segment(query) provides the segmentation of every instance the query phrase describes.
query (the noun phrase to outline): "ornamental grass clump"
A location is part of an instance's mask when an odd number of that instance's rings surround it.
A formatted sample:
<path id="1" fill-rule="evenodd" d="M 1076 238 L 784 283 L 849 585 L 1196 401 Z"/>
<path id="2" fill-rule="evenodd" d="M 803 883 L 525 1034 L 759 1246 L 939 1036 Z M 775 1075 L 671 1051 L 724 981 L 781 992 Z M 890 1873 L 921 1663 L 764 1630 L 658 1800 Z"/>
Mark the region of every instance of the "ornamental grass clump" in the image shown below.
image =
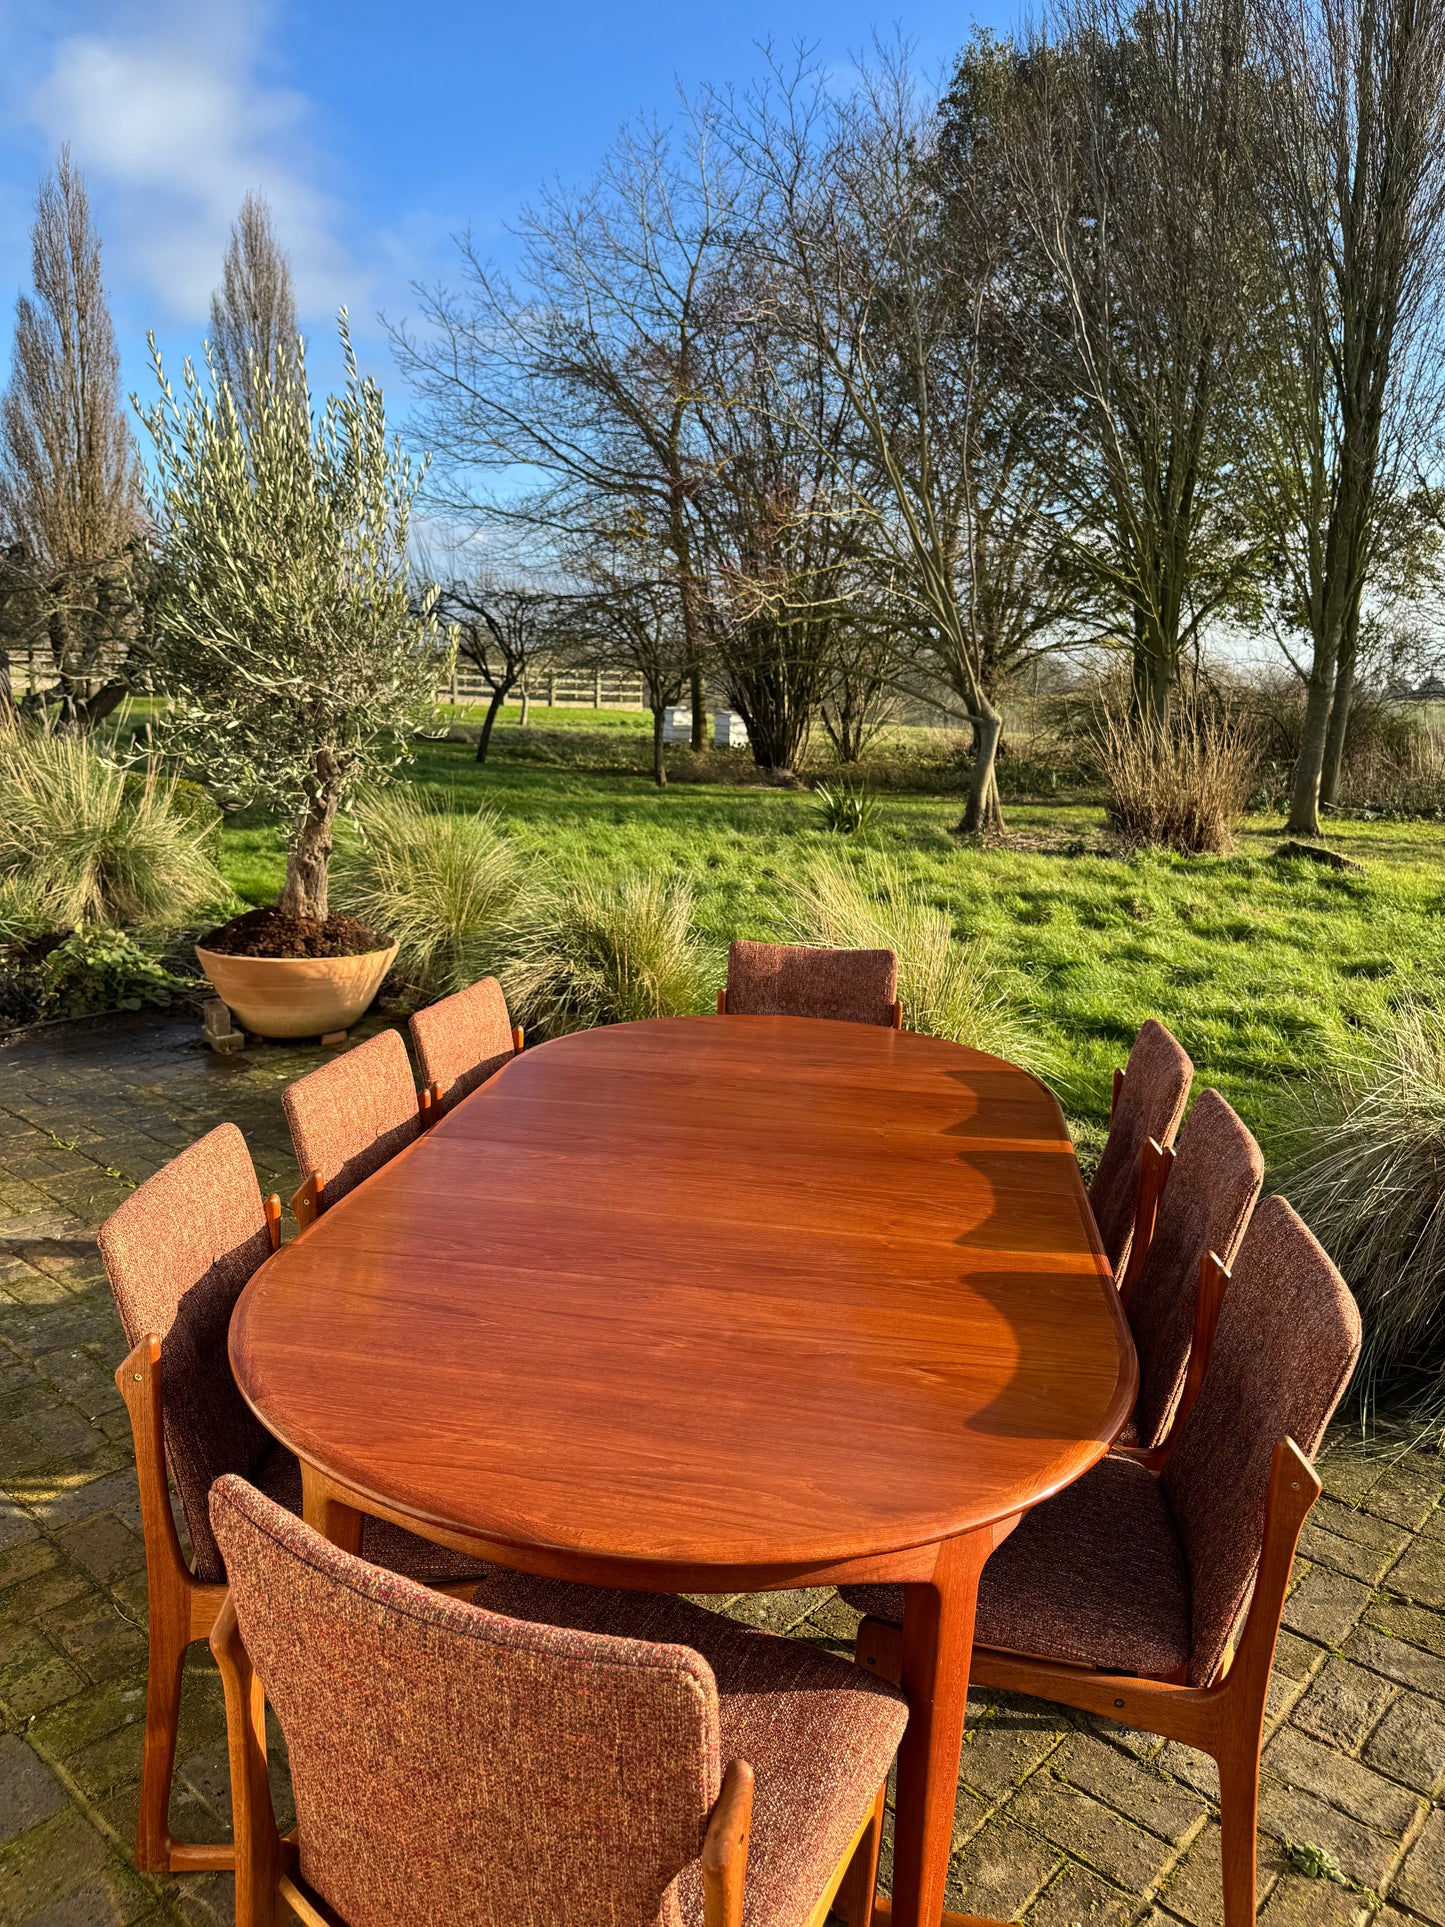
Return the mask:
<path id="1" fill-rule="evenodd" d="M 843 857 L 821 856 L 812 863 L 791 918 L 791 934 L 799 941 L 828 947 L 893 949 L 899 959 L 898 991 L 905 1028 L 947 1039 L 1027 1065 L 1039 1062 L 1039 1046 L 1027 1033 L 984 939 L 958 937 L 946 912 L 926 898 L 887 858 L 873 852 L 856 865 Z"/>
<path id="2" fill-rule="evenodd" d="M 457 991 L 498 970 L 505 954 L 507 934 L 532 894 L 529 864 L 491 810 L 461 811 L 414 789 L 399 787 L 365 795 L 353 811 L 358 837 L 342 846 L 333 863 L 336 902 L 375 928 L 388 931 L 399 945 L 396 969 L 413 993 L 429 1001 Z"/>
<path id="3" fill-rule="evenodd" d="M 1109 825 L 1128 849 L 1158 845 L 1184 855 L 1229 854 L 1234 846 L 1234 831 L 1253 789 L 1258 757 L 1248 726 L 1242 719 L 1181 690 L 1163 719 L 1140 714 L 1115 696 L 1105 699 L 1096 711 L 1093 738 L 1107 792 L 1106 812 Z"/>
<path id="4" fill-rule="evenodd" d="M 12 728 L 0 732 L 0 878 L 6 885 L 6 902 L 22 898 L 42 912 L 48 929 L 68 929 L 87 924 L 133 927 L 176 926 L 225 901 L 230 894 L 213 860 L 215 811 L 206 816 L 153 768 L 128 772 L 107 761 L 91 740 Z"/>
<path id="5" fill-rule="evenodd" d="M 635 873 L 615 882 L 575 879 L 553 889 L 516 930 L 502 980 L 515 1019 L 552 1035 L 607 1024 L 689 1013 L 705 1006 L 708 984 L 702 947 L 692 931 L 693 892 L 682 882 L 669 885 L 656 875 Z"/>
<path id="6" fill-rule="evenodd" d="M 1365 1335 L 1356 1389 L 1367 1416 L 1383 1401 L 1399 1396 L 1436 1426 L 1445 1424 L 1445 1015 L 1430 1006 L 1414 1003 L 1402 1006 L 1334 1051 L 1303 1099 L 1281 1185 L 1342 1271 L 1360 1305 Z"/>

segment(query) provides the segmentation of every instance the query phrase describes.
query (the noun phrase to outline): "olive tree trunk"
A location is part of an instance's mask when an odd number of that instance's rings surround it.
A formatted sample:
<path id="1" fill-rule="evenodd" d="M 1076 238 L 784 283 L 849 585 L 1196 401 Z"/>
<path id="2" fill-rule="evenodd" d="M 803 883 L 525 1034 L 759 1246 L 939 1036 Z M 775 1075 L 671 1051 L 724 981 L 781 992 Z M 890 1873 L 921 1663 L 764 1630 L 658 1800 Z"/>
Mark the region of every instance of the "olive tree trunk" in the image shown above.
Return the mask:
<path id="1" fill-rule="evenodd" d="M 341 771 L 335 759 L 323 752 L 316 759 L 316 784 L 310 806 L 300 821 L 287 858 L 286 879 L 276 907 L 287 915 L 325 922 L 329 914 L 328 883 L 335 820 L 341 800 Z"/>

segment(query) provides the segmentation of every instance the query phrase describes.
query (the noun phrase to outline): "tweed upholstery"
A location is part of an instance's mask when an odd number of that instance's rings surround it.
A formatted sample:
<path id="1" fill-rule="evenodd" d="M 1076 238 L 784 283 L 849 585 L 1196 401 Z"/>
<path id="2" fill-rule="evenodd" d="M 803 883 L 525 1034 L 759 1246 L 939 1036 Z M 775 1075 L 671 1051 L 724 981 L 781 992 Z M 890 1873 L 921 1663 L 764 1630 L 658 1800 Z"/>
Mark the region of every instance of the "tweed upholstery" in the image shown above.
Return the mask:
<path id="1" fill-rule="evenodd" d="M 501 986 L 494 977 L 488 977 L 413 1014 L 409 1024 L 424 1087 L 440 1086 L 442 1106 L 445 1110 L 478 1087 L 515 1054 L 510 1018 Z"/>
<path id="2" fill-rule="evenodd" d="M 1161 1482 L 1178 1525 L 1192 1576 L 1191 1684 L 1203 1684 L 1212 1676 L 1249 1601 L 1261 1548 L 1267 1487 L 1274 1448 L 1287 1435 L 1311 1458 L 1355 1368 L 1362 1337 L 1358 1309 L 1337 1269 L 1288 1203 L 1278 1196 L 1267 1199 L 1254 1214 L 1237 1256 L 1203 1386 L 1170 1454 Z"/>
<path id="3" fill-rule="evenodd" d="M 1030 1511 L 990 1557 L 981 1576 L 975 1630 L 978 1645 L 1155 1678 L 1180 1673 L 1190 1659 L 1190 1592 L 1184 1549 L 1157 1479 L 1139 1461 L 1106 1457 L 1073 1485 Z M 859 1610 L 898 1624 L 902 1620 L 903 1592 L 900 1586 L 843 1587 L 842 1597 Z"/>
<path id="4" fill-rule="evenodd" d="M 1179 1141 L 1176 1159 L 1161 1201 L 1152 1241 L 1143 1264 L 1130 1289 L 1127 1312 L 1139 1360 L 1140 1388 L 1133 1421 L 1134 1441 L 1149 1449 L 1160 1444 L 1166 1435 L 1185 1382 L 1191 1348 L 1201 1261 L 1213 1250 L 1227 1267 L 1232 1264 L 1262 1183 L 1265 1162 L 1256 1141 L 1219 1092 L 1206 1089 L 1195 1102 Z"/>
<path id="5" fill-rule="evenodd" d="M 891 1026 L 897 995 L 897 956 L 890 950 L 845 950 L 734 941 L 728 951 L 727 1014 L 792 1015 Z"/>
<path id="6" fill-rule="evenodd" d="M 417 1095 L 404 1042 L 399 1033 L 388 1028 L 291 1084 L 282 1099 L 302 1177 L 318 1174 L 322 1178 L 324 1204 L 334 1203 L 418 1136 L 420 1128 Z"/>
<path id="7" fill-rule="evenodd" d="M 113 1213 L 97 1235 L 100 1250 L 129 1345 L 152 1333 L 161 1340 L 165 1448 L 192 1544 L 195 1576 L 208 1584 L 224 1580 L 224 1567 L 210 1530 L 207 1497 L 212 1481 L 223 1472 L 248 1470 L 271 1441 L 242 1398 L 231 1374 L 227 1349 L 229 1322 L 236 1299 L 271 1250 L 258 1183 L 243 1136 L 233 1124 L 222 1124 L 194 1143 L 142 1184 Z"/>
<path id="8" fill-rule="evenodd" d="M 756 1775 L 744 1915 L 745 1927 L 797 1927 L 816 1901 L 866 1813 L 889 1768 L 907 1719 L 901 1694 L 803 1642 L 751 1631 L 683 1599 L 552 1582 L 495 1567 L 473 1597 L 475 1604 L 517 1618 L 689 1647 L 708 1661 L 720 1694 L 721 1760 L 747 1759 Z M 678 1894 L 687 1927 L 702 1927 L 702 1885 L 695 1867 L 683 1875 Z"/>
<path id="9" fill-rule="evenodd" d="M 1172 1144 L 1187 1102 L 1193 1071 L 1192 1062 L 1168 1030 L 1152 1018 L 1141 1027 L 1130 1054 L 1106 1143 L 1088 1193 L 1102 1243 L 1117 1277 L 1122 1275 L 1132 1241 L 1142 1152 L 1151 1137 L 1167 1150 Z"/>
<path id="10" fill-rule="evenodd" d="M 614 1633 L 574 1627 L 568 1610 L 528 1621 L 425 1592 L 341 1552 L 237 1479 L 227 1478 L 212 1493 L 215 1532 L 226 1554 L 241 1634 L 287 1738 L 304 1878 L 351 1927 L 422 1927 L 443 1919 L 460 1927 L 492 1927 L 499 1919 L 538 1924 L 564 1915 L 582 1927 L 682 1922 L 682 1889 L 698 1890 L 696 1862 L 729 1749 L 718 1678 L 702 1653 L 631 1629 L 626 1595 L 611 1595 L 606 1615 L 624 1628 Z M 819 1655 L 804 1656 L 829 1669 L 833 1694 L 887 1710 L 892 1753 L 906 1717 L 898 1695 Z M 795 1717 L 787 1692 L 771 1687 L 763 1665 L 738 1661 L 734 1671 L 761 1704 L 752 1709 L 755 1738 Z M 823 1725 L 801 1725 L 787 1776 L 827 1783 L 824 1763 L 803 1750 Z M 531 1581 L 525 1596 L 541 1608 L 574 1589 Z M 677 1602 L 640 1601 L 636 1621 L 646 1627 Z M 726 1638 L 770 1651 L 782 1643 L 732 1627 Z M 888 1762 L 884 1755 L 846 1837 L 861 1820 Z M 710 1631 L 711 1616 L 690 1607 L 685 1623 Z M 747 1927 L 773 1927 L 774 1916 L 748 1909 Z M 759 1769 L 756 1813 L 772 1796 Z"/>

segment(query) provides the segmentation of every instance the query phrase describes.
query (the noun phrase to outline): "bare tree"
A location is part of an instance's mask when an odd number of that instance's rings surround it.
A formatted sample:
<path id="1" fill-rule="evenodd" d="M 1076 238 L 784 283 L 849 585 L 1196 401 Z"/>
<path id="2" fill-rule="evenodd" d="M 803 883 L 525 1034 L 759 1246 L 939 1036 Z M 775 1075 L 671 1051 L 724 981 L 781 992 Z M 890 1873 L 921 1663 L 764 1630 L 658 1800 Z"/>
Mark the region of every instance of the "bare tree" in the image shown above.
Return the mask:
<path id="1" fill-rule="evenodd" d="M 258 384 L 274 380 L 281 371 L 294 370 L 297 322 L 289 261 L 276 239 L 270 206 L 262 194 L 247 192 L 232 230 L 224 261 L 221 286 L 212 293 L 210 310 L 212 364 L 235 396 L 243 419 L 249 420 L 256 412 Z"/>
<path id="2" fill-rule="evenodd" d="M 1149 717 L 1163 717 L 1184 649 L 1247 582 L 1257 565 L 1233 476 L 1258 303 L 1259 259 L 1251 186 L 1244 0 L 1063 0 L 1020 58 L 1004 135 L 1019 219 L 1050 279 L 1049 297 L 1026 311 L 1036 378 L 1072 416 L 1065 432 L 1040 438 L 1035 455 L 1046 472 L 1074 566 L 1107 621 L 1123 623 L 1131 644 L 1136 702 Z"/>
<path id="3" fill-rule="evenodd" d="M 841 763 L 856 763 L 892 713 L 894 688 L 904 657 L 903 640 L 885 599 L 873 605 L 856 604 L 839 623 L 829 659 L 826 686 L 820 709 L 820 717 Z"/>
<path id="4" fill-rule="evenodd" d="M 1317 835 L 1322 789 L 1328 801 L 1338 774 L 1357 666 L 1362 601 L 1395 519 L 1386 509 L 1408 488 L 1438 429 L 1445 224 L 1445 0 L 1254 0 L 1270 120 L 1264 198 L 1278 288 L 1273 375 L 1265 394 L 1267 429 L 1256 445 L 1252 470 L 1265 521 L 1276 540 L 1293 610 L 1310 641 L 1305 720 L 1291 798 L 1289 829 Z"/>
<path id="5" fill-rule="evenodd" d="M 694 748 L 703 744 L 705 623 L 694 498 L 709 469 L 696 425 L 702 398 L 699 344 L 714 291 L 726 285 L 735 184 L 717 149 L 708 117 L 685 108 L 677 140 L 644 123 L 622 132 L 595 181 L 578 193 L 551 187 L 521 216 L 516 280 L 502 277 L 464 238 L 461 290 L 418 289 L 423 326 L 392 329 L 398 359 L 420 400 L 420 418 L 437 460 L 432 497 L 456 520 L 476 519 L 566 539 L 585 504 L 606 496 L 617 523 L 629 518 L 666 559 L 690 651 Z M 514 486 L 517 473 L 542 476 L 542 489 L 522 496 Z"/>
<path id="6" fill-rule="evenodd" d="M 474 666 L 490 695 L 474 758 L 479 765 L 486 761 L 496 719 L 512 690 L 523 683 L 528 670 L 544 652 L 555 648 L 563 628 L 564 604 L 552 594 L 526 585 L 498 583 L 483 575 L 469 583 L 456 581 L 443 591 L 438 604 L 439 616 L 454 627 L 458 656 Z"/>
<path id="7" fill-rule="evenodd" d="M 33 294 L 18 299 L 11 381 L 0 404 L 0 532 L 5 544 L 0 592 L 8 643 L 43 641 L 56 674 L 62 726 L 95 722 L 118 703 L 127 685 L 103 660 L 134 637 L 141 623 L 136 584 L 143 561 L 138 487 L 133 445 L 118 393 L 119 358 L 101 276 L 101 246 L 90 216 L 84 179 L 63 147 L 55 169 L 40 183 L 32 239 Z"/>
<path id="8" fill-rule="evenodd" d="M 666 787 L 665 716 L 667 709 L 679 703 L 690 682 L 690 655 L 682 623 L 679 593 L 674 579 L 639 566 L 645 558 L 636 553 L 595 553 L 585 559 L 582 570 L 592 583 L 589 591 L 577 598 L 572 619 L 576 658 L 591 668 L 612 667 L 635 673 L 642 679 L 644 704 L 652 716 L 652 773 L 657 786 Z"/>

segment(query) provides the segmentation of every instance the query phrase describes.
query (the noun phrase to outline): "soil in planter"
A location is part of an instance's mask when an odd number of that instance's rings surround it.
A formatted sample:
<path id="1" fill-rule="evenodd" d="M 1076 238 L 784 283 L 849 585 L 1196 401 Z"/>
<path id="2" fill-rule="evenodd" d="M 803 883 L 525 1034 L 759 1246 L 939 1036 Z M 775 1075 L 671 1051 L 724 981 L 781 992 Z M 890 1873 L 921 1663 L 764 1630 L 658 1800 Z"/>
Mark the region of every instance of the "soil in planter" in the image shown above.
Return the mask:
<path id="1" fill-rule="evenodd" d="M 389 941 L 353 915 L 334 914 L 324 920 L 290 916 L 273 906 L 246 912 L 198 939 L 200 948 L 224 955 L 275 958 L 315 958 L 359 955 L 387 948 Z"/>

